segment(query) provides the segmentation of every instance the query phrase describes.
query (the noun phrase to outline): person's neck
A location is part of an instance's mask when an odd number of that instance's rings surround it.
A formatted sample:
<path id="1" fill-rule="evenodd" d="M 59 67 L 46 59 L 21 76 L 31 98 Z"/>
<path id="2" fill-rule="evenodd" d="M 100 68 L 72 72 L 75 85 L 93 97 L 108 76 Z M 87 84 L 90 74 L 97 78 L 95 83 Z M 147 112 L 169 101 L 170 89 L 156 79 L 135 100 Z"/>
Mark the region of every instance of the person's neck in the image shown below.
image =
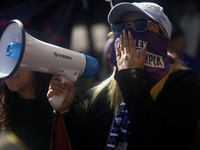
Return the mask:
<path id="1" fill-rule="evenodd" d="M 22 97 L 26 99 L 32 99 L 36 98 L 36 94 L 35 96 L 34 90 L 25 90 L 21 91 L 18 91 L 18 94 Z"/>

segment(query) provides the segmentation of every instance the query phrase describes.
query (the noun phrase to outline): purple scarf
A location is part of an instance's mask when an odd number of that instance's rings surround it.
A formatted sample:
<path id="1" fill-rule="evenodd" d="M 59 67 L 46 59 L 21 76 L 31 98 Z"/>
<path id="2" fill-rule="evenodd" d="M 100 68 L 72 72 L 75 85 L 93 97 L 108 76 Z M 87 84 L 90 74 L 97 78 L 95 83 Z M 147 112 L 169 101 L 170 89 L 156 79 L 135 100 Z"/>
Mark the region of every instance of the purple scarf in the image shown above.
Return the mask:
<path id="1" fill-rule="evenodd" d="M 132 28 L 128 27 L 127 27 L 125 31 L 127 34 L 129 30 L 130 31 L 135 43 L 136 48 L 138 55 L 139 56 L 141 49 L 147 44 L 146 54 L 145 61 L 145 65 L 144 72 L 147 79 L 149 83 L 149 87 L 150 89 L 167 74 L 171 66 L 169 62 L 168 61 L 167 48 L 169 43 L 169 39 L 163 36 L 152 31 L 147 30 L 143 32 L 135 32 Z M 113 46 L 111 54 L 110 63 L 116 67 L 116 74 L 118 70 L 117 67 L 117 63 L 116 59 L 115 46 L 116 44 L 119 48 L 120 42 L 120 34 L 116 34 L 115 33 L 114 38 Z"/>
<path id="2" fill-rule="evenodd" d="M 128 111 L 126 107 L 126 105 L 124 101 L 123 100 L 119 108 L 117 113 L 114 118 L 110 133 L 107 145 L 106 150 L 117 150 L 121 148 L 123 143 L 128 143 L 129 139 L 129 135 L 131 134 L 130 130 L 129 132 L 130 122 L 128 114 Z"/>

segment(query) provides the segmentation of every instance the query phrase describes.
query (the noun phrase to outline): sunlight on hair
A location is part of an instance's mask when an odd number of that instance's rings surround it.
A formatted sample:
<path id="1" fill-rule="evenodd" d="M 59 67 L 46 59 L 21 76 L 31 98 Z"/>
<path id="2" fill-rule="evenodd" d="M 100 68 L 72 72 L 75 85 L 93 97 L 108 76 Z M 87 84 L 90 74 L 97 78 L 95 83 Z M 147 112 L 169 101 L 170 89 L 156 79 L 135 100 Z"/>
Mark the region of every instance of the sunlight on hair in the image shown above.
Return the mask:
<path id="1" fill-rule="evenodd" d="M 119 107 L 123 99 L 120 89 L 117 82 L 114 78 L 115 74 L 115 69 L 116 69 L 114 66 L 114 70 L 112 74 L 106 79 L 102 82 L 100 83 L 96 86 L 90 89 L 88 93 L 92 95 L 90 103 L 92 105 L 93 101 L 94 103 L 95 101 L 104 89 L 106 89 L 110 92 L 107 93 L 107 98 L 110 103 L 110 108 L 113 108 L 114 109 L 114 113 L 116 114 Z"/>

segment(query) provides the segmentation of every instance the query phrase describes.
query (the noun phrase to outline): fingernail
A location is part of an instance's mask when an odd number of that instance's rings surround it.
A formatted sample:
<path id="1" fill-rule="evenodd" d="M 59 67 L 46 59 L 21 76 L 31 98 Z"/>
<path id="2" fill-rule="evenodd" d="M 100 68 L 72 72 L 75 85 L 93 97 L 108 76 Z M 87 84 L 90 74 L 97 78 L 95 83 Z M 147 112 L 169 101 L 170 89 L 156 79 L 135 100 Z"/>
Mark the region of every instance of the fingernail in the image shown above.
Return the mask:
<path id="1" fill-rule="evenodd" d="M 63 93 L 58 92 L 57 91 L 58 95 L 63 95 Z"/>
<path id="2" fill-rule="evenodd" d="M 128 33 L 130 35 L 131 35 L 129 30 Z"/>
<path id="3" fill-rule="evenodd" d="M 144 44 L 143 49 L 146 47 L 146 44 Z"/>
<path id="4" fill-rule="evenodd" d="M 63 79 L 60 81 L 63 85 L 65 82 L 65 80 Z"/>
<path id="5" fill-rule="evenodd" d="M 64 90 L 62 90 L 62 93 L 66 94 L 66 91 Z"/>

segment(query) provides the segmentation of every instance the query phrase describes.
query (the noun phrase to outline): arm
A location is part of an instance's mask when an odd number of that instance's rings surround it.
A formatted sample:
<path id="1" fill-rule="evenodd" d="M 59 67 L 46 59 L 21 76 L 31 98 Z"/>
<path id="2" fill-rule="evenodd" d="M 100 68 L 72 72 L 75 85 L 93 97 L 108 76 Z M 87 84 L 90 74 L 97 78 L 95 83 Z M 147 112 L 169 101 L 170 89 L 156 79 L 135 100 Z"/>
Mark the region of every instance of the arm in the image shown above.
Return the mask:
<path id="1" fill-rule="evenodd" d="M 185 136 L 184 134 L 193 135 L 196 125 L 199 114 L 200 85 L 199 80 L 199 75 L 194 71 L 181 71 L 176 74 L 170 75 L 168 82 L 164 87 L 155 102 L 151 97 L 150 93 L 146 86 L 148 85 L 143 72 L 145 59 L 145 48 L 141 50 L 140 57 L 136 56 L 136 51 L 133 39 L 129 33 L 128 38 L 125 32 L 122 37 L 124 38 L 120 37 L 120 48 L 116 48 L 117 63 L 119 72 L 116 76 L 116 79 L 120 87 L 123 96 L 128 108 L 127 107 L 132 123 L 132 127 L 136 129 L 139 133 L 143 140 L 144 140 L 150 144 L 158 145 L 161 144 L 166 144 L 176 139 L 181 138 Z"/>
<path id="2" fill-rule="evenodd" d="M 66 94 L 66 93 L 65 89 L 68 88 L 68 92 L 61 106 L 62 107 L 55 110 L 53 112 L 57 114 L 52 116 L 54 116 L 54 119 L 52 120 L 53 124 L 52 129 L 52 137 L 53 141 L 52 144 L 56 144 L 54 146 L 58 148 L 59 148 L 61 139 L 67 138 L 64 140 L 69 140 L 69 146 L 71 142 L 73 146 L 77 141 L 76 140 L 77 134 L 76 115 L 76 111 L 73 104 L 72 104 L 74 99 L 75 93 L 75 88 L 73 83 L 71 82 L 69 82 L 61 83 L 62 78 L 58 75 L 52 77 L 47 95 L 48 99 L 50 99 L 53 95 L 57 95 Z M 66 134 L 67 135 L 63 134 L 66 130 Z M 69 136 L 68 137 L 68 138 L 65 137 Z"/>

